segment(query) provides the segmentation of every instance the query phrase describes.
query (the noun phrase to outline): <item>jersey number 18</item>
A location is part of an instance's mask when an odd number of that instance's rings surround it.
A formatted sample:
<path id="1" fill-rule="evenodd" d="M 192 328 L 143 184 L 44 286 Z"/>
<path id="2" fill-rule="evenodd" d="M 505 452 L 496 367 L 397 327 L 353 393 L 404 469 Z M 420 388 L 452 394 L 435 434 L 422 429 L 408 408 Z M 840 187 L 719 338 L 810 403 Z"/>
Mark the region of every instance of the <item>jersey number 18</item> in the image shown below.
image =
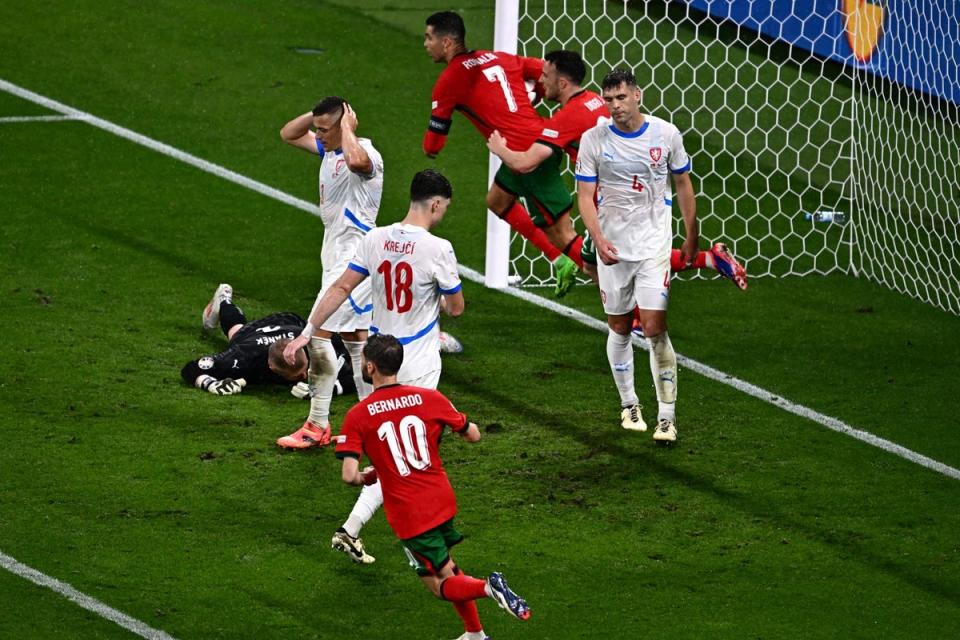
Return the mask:
<path id="1" fill-rule="evenodd" d="M 402 261 L 393 266 L 389 261 L 382 261 L 377 270 L 383 277 L 387 311 L 395 310 L 399 313 L 405 313 L 411 309 L 413 302 L 412 286 L 413 282 L 413 268 L 407 263 Z"/>

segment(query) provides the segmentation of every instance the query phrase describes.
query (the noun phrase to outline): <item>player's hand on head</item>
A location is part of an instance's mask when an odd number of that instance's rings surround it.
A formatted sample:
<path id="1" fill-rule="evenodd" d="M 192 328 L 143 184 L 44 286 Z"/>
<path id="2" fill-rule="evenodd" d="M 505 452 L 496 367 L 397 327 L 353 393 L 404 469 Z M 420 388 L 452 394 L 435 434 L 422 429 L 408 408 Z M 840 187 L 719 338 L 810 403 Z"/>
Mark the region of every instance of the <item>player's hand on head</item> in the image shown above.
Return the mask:
<path id="1" fill-rule="evenodd" d="M 296 364 L 296 355 L 299 350 L 306 346 L 310 339 L 301 335 L 296 337 L 287 344 L 283 352 L 283 357 L 286 362 L 291 365 Z"/>
<path id="2" fill-rule="evenodd" d="M 358 125 L 358 120 L 356 114 L 349 103 L 344 103 L 343 107 L 344 111 L 341 121 L 341 128 L 350 131 L 355 131 Z"/>

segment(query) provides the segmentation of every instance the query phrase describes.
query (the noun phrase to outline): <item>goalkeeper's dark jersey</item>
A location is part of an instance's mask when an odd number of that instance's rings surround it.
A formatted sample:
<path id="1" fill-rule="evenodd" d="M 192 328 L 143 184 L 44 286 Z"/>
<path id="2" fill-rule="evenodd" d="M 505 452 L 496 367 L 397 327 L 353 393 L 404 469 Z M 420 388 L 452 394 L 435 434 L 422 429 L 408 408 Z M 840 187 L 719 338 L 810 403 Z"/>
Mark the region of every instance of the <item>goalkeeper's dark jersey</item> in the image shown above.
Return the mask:
<path id="1" fill-rule="evenodd" d="M 245 324 L 233 337 L 225 351 L 201 357 L 186 364 L 181 371 L 182 378 L 192 386 L 199 375 L 208 375 L 218 379 L 230 378 L 234 379 L 243 378 L 250 384 L 293 384 L 269 370 L 267 362 L 270 345 L 282 339 L 293 339 L 299 335 L 307 323 L 299 316 L 291 312 L 282 312 L 267 316 L 259 320 Z M 342 342 L 338 336 L 334 336 L 333 342 L 338 358 L 338 393 L 351 392 L 355 390 L 350 359 Z"/>

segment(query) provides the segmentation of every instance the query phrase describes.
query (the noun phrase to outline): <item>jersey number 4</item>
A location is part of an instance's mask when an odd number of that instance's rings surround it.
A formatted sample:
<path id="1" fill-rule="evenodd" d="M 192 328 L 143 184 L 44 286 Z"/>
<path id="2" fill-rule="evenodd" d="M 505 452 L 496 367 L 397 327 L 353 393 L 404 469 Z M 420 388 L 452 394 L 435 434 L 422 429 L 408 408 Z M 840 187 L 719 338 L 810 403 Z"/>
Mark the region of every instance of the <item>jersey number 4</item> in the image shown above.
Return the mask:
<path id="1" fill-rule="evenodd" d="M 517 112 L 518 108 L 516 100 L 511 91 L 505 71 L 499 64 L 483 69 L 484 75 L 489 82 L 499 82 L 510 112 Z"/>
<path id="2" fill-rule="evenodd" d="M 393 422 L 389 421 L 382 423 L 377 432 L 379 439 L 387 442 L 397 469 L 401 476 L 409 476 L 412 468 L 418 470 L 423 470 L 429 467 L 431 463 L 430 454 L 426 437 L 426 426 L 420 418 L 414 415 L 408 415 L 401 419 L 399 427 L 399 439 Z"/>
<path id="3" fill-rule="evenodd" d="M 405 313 L 411 309 L 413 302 L 412 286 L 413 282 L 413 268 L 407 263 L 402 261 L 393 266 L 389 261 L 383 261 L 376 270 L 383 276 L 387 311 L 395 310 L 399 313 Z"/>

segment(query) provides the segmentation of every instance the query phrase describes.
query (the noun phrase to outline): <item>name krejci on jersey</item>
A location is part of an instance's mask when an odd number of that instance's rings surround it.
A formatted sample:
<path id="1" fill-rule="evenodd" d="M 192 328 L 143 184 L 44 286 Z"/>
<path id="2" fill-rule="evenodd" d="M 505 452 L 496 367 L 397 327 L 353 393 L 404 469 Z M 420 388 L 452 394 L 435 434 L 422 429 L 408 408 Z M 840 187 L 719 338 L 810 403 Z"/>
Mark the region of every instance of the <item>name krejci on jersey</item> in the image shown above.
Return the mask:
<path id="1" fill-rule="evenodd" d="M 411 241 L 401 242 L 396 240 L 388 239 L 384 241 L 383 250 L 390 252 L 411 255 L 414 253 L 416 242 L 409 242 Z"/>

